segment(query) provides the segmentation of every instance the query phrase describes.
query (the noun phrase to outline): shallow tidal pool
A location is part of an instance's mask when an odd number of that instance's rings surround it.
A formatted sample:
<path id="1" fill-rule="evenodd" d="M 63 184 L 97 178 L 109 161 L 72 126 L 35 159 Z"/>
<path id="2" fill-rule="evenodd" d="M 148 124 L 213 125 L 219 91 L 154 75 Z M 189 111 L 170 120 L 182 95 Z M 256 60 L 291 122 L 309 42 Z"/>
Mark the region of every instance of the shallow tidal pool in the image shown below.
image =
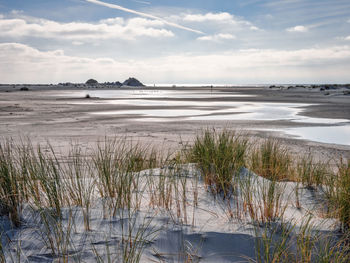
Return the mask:
<path id="1" fill-rule="evenodd" d="M 303 116 L 302 114 L 306 107 L 311 104 L 295 103 L 274 103 L 260 102 L 244 101 L 233 101 L 235 97 L 250 97 L 248 95 L 232 92 L 224 92 L 207 90 L 203 91 L 140 90 L 129 89 L 131 90 L 92 90 L 62 93 L 61 96 L 65 96 L 81 98 L 88 94 L 92 97 L 98 98 L 102 100 L 80 101 L 71 102 L 77 104 L 106 104 L 122 106 L 128 106 L 128 110 L 121 109 L 109 111 L 97 111 L 90 114 L 97 115 L 105 115 L 119 117 L 127 117 L 129 121 L 156 122 L 183 121 L 249 121 L 253 122 L 258 121 L 284 121 L 298 123 L 299 127 L 270 129 L 261 129 L 268 131 L 278 131 L 296 138 L 326 143 L 350 145 L 350 120 L 343 119 L 318 118 Z"/>

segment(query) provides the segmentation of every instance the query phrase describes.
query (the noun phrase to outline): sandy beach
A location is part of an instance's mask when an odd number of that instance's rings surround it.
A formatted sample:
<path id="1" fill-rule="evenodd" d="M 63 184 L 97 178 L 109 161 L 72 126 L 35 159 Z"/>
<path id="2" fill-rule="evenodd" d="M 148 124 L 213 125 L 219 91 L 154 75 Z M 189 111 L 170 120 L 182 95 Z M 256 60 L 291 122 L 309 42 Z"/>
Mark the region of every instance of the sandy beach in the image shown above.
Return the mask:
<path id="1" fill-rule="evenodd" d="M 286 133 L 285 129 L 304 127 L 316 127 L 320 129 L 340 125 L 334 119 L 341 120 L 341 124 L 350 125 L 350 96 L 342 89 L 328 90 L 324 91 L 319 88 L 295 87 L 290 88 L 268 87 L 162 87 L 124 88 L 50 85 L 0 85 L 0 134 L 4 137 L 15 139 L 29 137 L 33 143 L 49 140 L 53 145 L 63 146 L 75 141 L 84 145 L 95 142 L 105 136 L 126 136 L 133 140 L 160 146 L 179 148 L 181 144 L 192 140 L 194 135 L 205 128 L 236 130 L 248 135 L 252 140 L 270 137 L 276 137 L 291 148 L 293 152 L 312 152 L 330 157 L 350 157 L 350 144 L 325 143 L 315 140 L 310 140 Z M 280 105 L 280 107 L 268 109 L 267 115 L 283 110 L 286 105 L 298 108 L 296 115 L 306 119 L 297 121 L 279 116 L 266 119 L 252 116 L 239 115 L 247 109 L 239 107 L 243 105 Z M 28 87 L 29 91 L 20 91 L 24 86 Z M 219 117 L 215 111 L 221 112 Z M 88 93 L 91 98 L 85 98 Z"/>
<path id="2" fill-rule="evenodd" d="M 278 262 L 320 262 L 329 256 L 337 262 L 346 262 L 349 255 L 346 234 L 340 235 L 347 221 L 338 208 L 343 196 L 337 193 L 348 193 L 346 179 L 350 167 L 341 158 L 350 158 L 350 143 L 347 135 L 350 123 L 350 105 L 346 87 L 324 91 L 319 88 L 291 87 L 159 87 L 121 88 L 78 86 L 40 86 L 22 85 L 11 86 L 1 85 L 0 90 L 1 175 L 13 183 L 14 188 L 8 186 L 5 179 L 1 185 L 5 202 L 0 204 L 1 247 L 0 257 L 9 262 L 101 262 L 272 262 L 270 255 Z M 206 129 L 213 140 L 206 141 L 200 134 Z M 332 255 L 327 246 L 333 247 L 338 254 Z M 135 142 L 129 150 L 129 141 Z M 269 149 L 274 153 L 268 159 Z"/>

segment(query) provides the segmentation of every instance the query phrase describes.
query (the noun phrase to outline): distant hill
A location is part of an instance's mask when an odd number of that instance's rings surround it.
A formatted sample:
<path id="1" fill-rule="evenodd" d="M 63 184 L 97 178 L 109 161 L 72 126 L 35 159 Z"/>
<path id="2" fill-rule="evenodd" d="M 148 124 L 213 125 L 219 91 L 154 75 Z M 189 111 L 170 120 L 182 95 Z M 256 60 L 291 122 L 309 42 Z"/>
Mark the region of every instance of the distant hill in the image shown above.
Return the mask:
<path id="1" fill-rule="evenodd" d="M 125 86 L 141 87 L 144 86 L 140 81 L 135 78 L 130 78 L 126 80 L 123 83 L 124 87 Z"/>

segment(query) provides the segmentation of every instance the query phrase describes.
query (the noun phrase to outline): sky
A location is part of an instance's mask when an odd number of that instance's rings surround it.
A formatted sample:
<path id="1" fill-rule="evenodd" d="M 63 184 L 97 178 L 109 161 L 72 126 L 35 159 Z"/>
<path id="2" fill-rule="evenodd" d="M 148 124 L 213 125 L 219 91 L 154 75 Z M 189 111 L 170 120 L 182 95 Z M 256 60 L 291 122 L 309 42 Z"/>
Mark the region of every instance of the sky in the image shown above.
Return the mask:
<path id="1" fill-rule="evenodd" d="M 290 84 L 350 83 L 350 0 L 146 0 L 0 0 L 0 83 L 37 83 L 84 82 L 91 77 L 101 82 L 122 81 L 130 77 L 135 77 L 148 84 Z"/>

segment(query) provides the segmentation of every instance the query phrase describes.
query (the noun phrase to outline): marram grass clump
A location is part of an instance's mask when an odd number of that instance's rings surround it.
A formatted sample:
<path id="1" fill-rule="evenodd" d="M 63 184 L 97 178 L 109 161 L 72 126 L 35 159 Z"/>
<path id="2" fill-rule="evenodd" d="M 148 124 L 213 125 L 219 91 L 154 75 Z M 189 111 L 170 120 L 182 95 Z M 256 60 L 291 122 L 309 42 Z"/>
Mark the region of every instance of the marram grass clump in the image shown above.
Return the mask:
<path id="1" fill-rule="evenodd" d="M 250 169 L 258 175 L 266 178 L 270 180 L 275 180 L 280 181 L 285 180 L 289 180 L 293 179 L 293 173 L 291 165 L 291 156 L 287 148 L 282 146 L 277 140 L 271 139 L 267 139 L 262 143 L 252 148 L 250 155 Z"/>
<path id="2" fill-rule="evenodd" d="M 211 131 L 207 129 L 202 134 L 197 136 L 193 145 L 189 150 L 188 155 L 191 162 L 197 163 L 198 167 L 201 171 L 205 182 L 211 189 L 213 192 L 218 193 L 222 192 L 225 194 L 232 190 L 233 184 L 233 178 L 240 170 L 245 165 L 246 153 L 248 145 L 248 140 L 242 136 L 238 135 L 233 132 L 229 131 L 216 132 L 215 130 Z"/>

